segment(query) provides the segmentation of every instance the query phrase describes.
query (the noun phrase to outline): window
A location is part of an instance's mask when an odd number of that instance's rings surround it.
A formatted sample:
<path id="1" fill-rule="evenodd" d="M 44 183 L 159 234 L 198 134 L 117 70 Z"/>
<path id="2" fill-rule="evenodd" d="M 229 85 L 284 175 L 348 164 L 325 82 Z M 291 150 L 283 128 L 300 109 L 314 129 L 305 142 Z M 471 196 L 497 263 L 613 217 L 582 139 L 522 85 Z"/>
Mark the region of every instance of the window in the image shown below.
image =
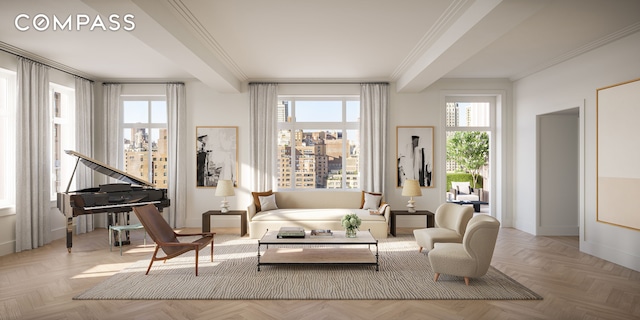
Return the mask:
<path id="1" fill-rule="evenodd" d="M 52 129 L 51 176 L 51 201 L 55 200 L 58 192 L 65 192 L 73 170 L 76 158 L 68 156 L 63 152 L 66 150 L 75 150 L 75 94 L 74 89 L 55 84 L 50 82 L 49 86 Z M 76 189 L 71 184 L 70 191 Z"/>
<path id="2" fill-rule="evenodd" d="M 359 118 L 360 106 L 359 97 L 344 96 L 327 98 L 309 97 L 284 97 L 280 96 L 278 106 L 277 169 L 279 189 L 359 189 Z"/>
<path id="3" fill-rule="evenodd" d="M 13 207 L 15 203 L 15 149 L 16 95 L 16 73 L 7 70 L 0 69 L 0 150 L 4 150 L 0 155 L 0 215 L 4 212 L 13 212 Z"/>
<path id="4" fill-rule="evenodd" d="M 150 182 L 158 188 L 167 188 L 168 135 L 166 96 L 149 96 L 145 97 L 135 96 L 122 96 L 123 116 L 123 168 L 125 172 Z"/>

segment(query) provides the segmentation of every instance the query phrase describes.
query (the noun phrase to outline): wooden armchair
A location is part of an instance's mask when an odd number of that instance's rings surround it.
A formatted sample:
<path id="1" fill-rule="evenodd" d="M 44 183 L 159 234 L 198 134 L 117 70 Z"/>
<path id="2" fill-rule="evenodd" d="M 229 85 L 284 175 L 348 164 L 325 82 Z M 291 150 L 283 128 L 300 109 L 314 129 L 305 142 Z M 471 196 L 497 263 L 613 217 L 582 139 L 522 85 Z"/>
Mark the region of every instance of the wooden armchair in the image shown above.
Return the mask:
<path id="1" fill-rule="evenodd" d="M 213 255 L 214 245 L 213 241 L 215 233 L 208 232 L 204 233 L 180 234 L 176 233 L 165 220 L 160 212 L 153 204 L 133 208 L 136 215 L 149 235 L 156 244 L 155 250 L 148 268 L 146 274 L 148 274 L 154 261 L 165 261 L 178 256 L 191 250 L 195 250 L 195 269 L 196 277 L 198 274 L 198 255 L 199 251 L 211 243 L 211 261 L 213 261 Z M 200 236 L 202 237 L 192 242 L 180 242 L 177 238 L 186 236 Z M 161 257 L 156 256 L 161 247 L 165 255 Z"/>

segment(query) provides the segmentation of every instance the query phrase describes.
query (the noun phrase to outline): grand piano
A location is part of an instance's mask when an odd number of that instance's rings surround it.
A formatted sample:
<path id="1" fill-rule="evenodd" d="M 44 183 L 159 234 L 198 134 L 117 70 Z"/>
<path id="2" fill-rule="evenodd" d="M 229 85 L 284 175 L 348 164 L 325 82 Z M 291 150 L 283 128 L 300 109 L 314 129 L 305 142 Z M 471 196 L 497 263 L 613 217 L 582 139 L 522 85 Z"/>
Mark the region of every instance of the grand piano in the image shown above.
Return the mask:
<path id="1" fill-rule="evenodd" d="M 167 189 L 156 189 L 153 184 L 107 165 L 96 160 L 74 151 L 66 150 L 66 153 L 77 158 L 73 173 L 65 191 L 57 194 L 57 207 L 67 219 L 67 250 L 71 253 L 73 228 L 73 218 L 80 215 L 101 213 L 105 212 L 112 213 L 130 212 L 134 206 L 140 206 L 153 203 L 161 212 L 164 207 L 170 206 L 170 201 L 167 197 Z M 113 178 L 125 182 L 121 183 L 106 184 L 80 190 L 68 192 L 76 170 L 80 162 L 92 169 Z"/>

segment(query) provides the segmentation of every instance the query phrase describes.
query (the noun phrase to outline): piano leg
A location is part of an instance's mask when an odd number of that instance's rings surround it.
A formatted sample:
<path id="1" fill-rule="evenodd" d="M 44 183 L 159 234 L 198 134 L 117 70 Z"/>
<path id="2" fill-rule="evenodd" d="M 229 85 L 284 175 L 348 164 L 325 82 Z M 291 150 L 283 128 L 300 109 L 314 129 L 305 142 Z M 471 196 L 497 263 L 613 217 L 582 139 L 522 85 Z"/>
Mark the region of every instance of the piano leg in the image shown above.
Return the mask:
<path id="1" fill-rule="evenodd" d="M 66 244 L 68 252 L 69 253 L 71 253 L 72 244 L 73 226 L 73 217 L 67 217 L 67 225 Z"/>

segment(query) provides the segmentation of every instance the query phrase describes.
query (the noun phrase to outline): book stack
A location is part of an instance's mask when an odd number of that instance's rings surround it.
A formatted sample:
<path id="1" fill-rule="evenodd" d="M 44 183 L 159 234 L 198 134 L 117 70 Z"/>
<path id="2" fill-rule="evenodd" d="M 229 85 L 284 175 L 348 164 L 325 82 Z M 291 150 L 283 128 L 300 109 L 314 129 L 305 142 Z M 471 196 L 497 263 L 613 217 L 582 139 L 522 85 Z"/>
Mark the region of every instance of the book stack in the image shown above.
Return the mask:
<path id="1" fill-rule="evenodd" d="M 310 235 L 311 238 L 332 237 L 333 235 L 332 231 L 327 229 L 313 229 L 315 230 L 311 230 Z"/>
<path id="2" fill-rule="evenodd" d="M 304 228 L 300 227 L 281 227 L 278 233 L 277 238 L 282 238 L 280 239 L 289 238 L 305 238 L 305 233 Z"/>

